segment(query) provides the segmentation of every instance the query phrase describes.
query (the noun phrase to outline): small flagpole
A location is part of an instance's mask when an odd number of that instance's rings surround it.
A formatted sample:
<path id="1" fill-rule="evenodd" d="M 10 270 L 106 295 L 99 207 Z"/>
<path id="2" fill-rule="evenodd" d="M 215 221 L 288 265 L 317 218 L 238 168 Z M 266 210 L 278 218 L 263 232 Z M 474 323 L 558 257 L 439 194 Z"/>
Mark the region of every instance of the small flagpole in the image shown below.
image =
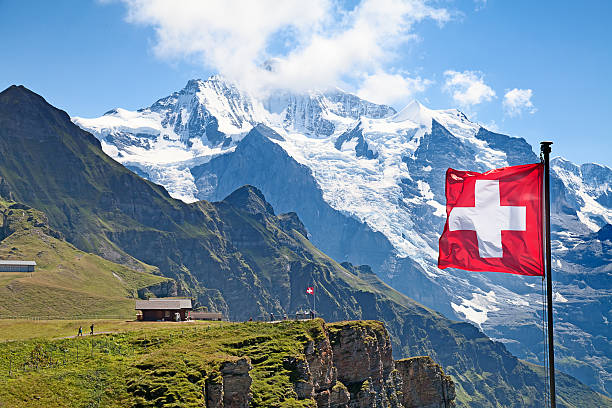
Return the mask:
<path id="1" fill-rule="evenodd" d="M 547 283 L 548 323 L 548 337 L 549 359 L 550 396 L 551 408 L 556 408 L 555 385 L 554 352 L 553 321 L 553 298 L 551 260 L 551 238 L 550 215 L 550 179 L 549 156 L 553 142 L 547 141 L 541 142 L 541 151 L 544 161 L 544 177 L 545 199 L 545 231 L 546 235 L 545 239 L 546 251 L 546 273 Z"/>
<path id="2" fill-rule="evenodd" d="M 313 309 L 314 315 L 312 316 L 316 318 L 316 282 L 315 280 L 313 283 Z"/>

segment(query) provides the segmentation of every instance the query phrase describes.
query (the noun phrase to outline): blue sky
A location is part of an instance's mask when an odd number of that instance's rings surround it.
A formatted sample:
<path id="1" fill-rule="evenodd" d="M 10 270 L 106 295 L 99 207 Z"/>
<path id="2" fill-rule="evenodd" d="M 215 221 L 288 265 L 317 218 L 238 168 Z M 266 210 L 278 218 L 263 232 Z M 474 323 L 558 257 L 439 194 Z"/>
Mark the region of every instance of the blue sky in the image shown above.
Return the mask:
<path id="1" fill-rule="evenodd" d="M 0 39 L 0 88 L 22 83 L 73 116 L 95 117 L 114 107 L 137 109 L 183 87 L 189 78 L 203 78 L 218 72 L 251 86 L 254 92 L 263 92 L 273 84 L 298 89 L 336 85 L 370 99 L 399 108 L 414 98 L 435 109 L 458 107 L 472 119 L 496 131 L 526 138 L 535 148 L 540 140 L 554 140 L 553 153 L 579 163 L 593 161 L 612 166 L 609 119 L 612 115 L 612 57 L 609 52 L 612 34 L 608 19 L 612 12 L 612 2 L 462 1 L 347 1 L 336 3 L 320 0 L 310 2 L 256 3 L 259 9 L 222 5 L 228 2 L 186 3 L 184 12 L 164 8 L 164 3 L 131 1 L 99 2 L 57 0 L 53 2 L 0 0 Z M 262 61 L 274 58 L 275 72 L 272 76 L 259 71 Z"/>

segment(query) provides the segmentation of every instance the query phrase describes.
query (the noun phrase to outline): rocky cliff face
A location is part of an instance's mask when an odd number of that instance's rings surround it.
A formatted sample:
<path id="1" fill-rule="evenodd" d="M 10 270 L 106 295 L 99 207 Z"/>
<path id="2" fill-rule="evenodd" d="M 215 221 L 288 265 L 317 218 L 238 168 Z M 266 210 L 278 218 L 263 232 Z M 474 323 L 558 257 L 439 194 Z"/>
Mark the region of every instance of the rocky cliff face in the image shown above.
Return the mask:
<path id="1" fill-rule="evenodd" d="M 285 365 L 293 374 L 295 389 L 299 399 L 313 398 L 319 407 L 357 407 L 362 408 L 381 407 L 421 407 L 425 408 L 444 407 L 454 407 L 455 390 L 453 382 L 430 357 L 417 357 L 396 362 L 392 357 L 392 349 L 388 333 L 381 322 L 362 321 L 360 322 L 343 322 L 326 325 L 315 341 L 308 341 L 304 349 L 304 355 L 296 358 L 287 359 Z"/>
<path id="2" fill-rule="evenodd" d="M 453 382 L 430 357 L 418 357 L 397 361 L 393 360 L 389 335 L 382 323 L 374 321 L 354 321 L 320 325 L 322 329 L 314 334 L 314 340 L 306 340 L 302 355 L 288 357 L 283 360 L 283 367 L 290 372 L 290 378 L 297 396 L 297 400 L 313 400 L 319 408 L 440 408 L 454 407 L 455 390 Z M 248 372 L 253 368 L 247 356 L 237 361 L 222 363 L 219 375 L 206 381 L 206 407 L 211 408 L 240 408 L 249 407 L 251 378 Z"/>

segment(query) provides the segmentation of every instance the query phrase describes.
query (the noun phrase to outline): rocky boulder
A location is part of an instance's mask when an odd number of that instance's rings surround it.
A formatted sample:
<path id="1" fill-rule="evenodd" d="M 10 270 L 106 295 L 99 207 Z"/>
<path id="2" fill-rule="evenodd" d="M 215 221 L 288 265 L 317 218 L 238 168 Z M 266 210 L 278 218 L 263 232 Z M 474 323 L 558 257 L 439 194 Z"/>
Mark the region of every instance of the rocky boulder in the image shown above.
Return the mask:
<path id="1" fill-rule="evenodd" d="M 449 376 L 445 375 L 441 367 L 437 364 L 428 356 L 403 359 L 395 362 L 398 371 L 402 381 L 402 403 L 405 408 L 443 408 L 454 407 L 455 390 L 453 381 Z"/>
<path id="2" fill-rule="evenodd" d="M 205 384 L 206 404 L 206 408 L 248 408 L 251 397 L 250 387 L 252 382 L 249 372 L 252 368 L 251 362 L 246 356 L 236 361 L 232 361 L 224 362 L 220 368 L 220 375 L 213 376 L 208 378 Z"/>

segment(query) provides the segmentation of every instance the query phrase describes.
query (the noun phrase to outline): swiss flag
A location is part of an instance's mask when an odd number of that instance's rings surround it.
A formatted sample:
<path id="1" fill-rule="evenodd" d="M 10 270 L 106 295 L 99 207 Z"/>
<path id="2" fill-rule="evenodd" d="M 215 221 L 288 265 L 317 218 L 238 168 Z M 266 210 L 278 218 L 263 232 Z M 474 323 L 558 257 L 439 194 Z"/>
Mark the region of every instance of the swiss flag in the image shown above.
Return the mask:
<path id="1" fill-rule="evenodd" d="M 310 295 L 314 295 L 314 288 L 312 287 L 308 287 L 306 291 L 306 293 Z"/>
<path id="2" fill-rule="evenodd" d="M 543 256 L 542 192 L 543 172 L 543 164 L 537 163 L 496 169 L 483 173 L 448 169 L 446 175 L 446 205 L 447 219 L 442 236 L 439 241 L 439 252 L 438 267 L 442 269 L 451 267 L 472 271 L 482 271 L 503 272 L 523 275 L 542 276 L 544 271 Z"/>

